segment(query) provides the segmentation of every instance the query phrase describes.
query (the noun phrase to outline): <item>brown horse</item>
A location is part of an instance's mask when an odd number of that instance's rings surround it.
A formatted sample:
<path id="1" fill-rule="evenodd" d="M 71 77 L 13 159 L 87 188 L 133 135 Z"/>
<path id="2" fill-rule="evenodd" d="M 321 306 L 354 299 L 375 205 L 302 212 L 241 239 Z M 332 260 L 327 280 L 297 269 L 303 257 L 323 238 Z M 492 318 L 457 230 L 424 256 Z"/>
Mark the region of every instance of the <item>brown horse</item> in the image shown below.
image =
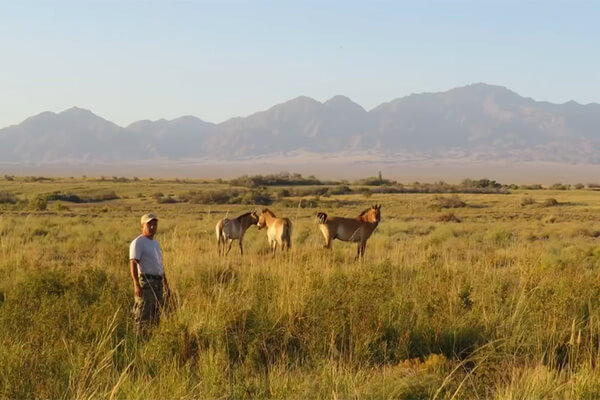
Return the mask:
<path id="1" fill-rule="evenodd" d="M 234 239 L 239 239 L 239 245 L 241 254 L 243 255 L 243 237 L 247 229 L 258 222 L 258 215 L 254 212 L 250 212 L 239 216 L 234 219 L 224 218 L 218 221 L 215 227 L 217 242 L 217 250 L 219 254 L 223 253 L 228 254 L 231 249 L 232 243 Z M 228 244 L 228 248 L 225 253 L 226 241 Z"/>
<path id="2" fill-rule="evenodd" d="M 328 217 L 326 213 L 318 211 L 317 216 L 319 220 L 319 228 L 325 239 L 325 248 L 330 248 L 333 239 L 358 243 L 356 259 L 363 256 L 365 251 L 367 241 L 379 223 L 381 218 L 381 205 L 372 205 L 369 209 L 365 210 L 356 218 L 333 217 Z"/>
<path id="3" fill-rule="evenodd" d="M 283 249 L 291 250 L 291 245 L 292 223 L 288 218 L 277 218 L 273 212 L 266 208 L 258 214 L 258 220 L 257 224 L 259 231 L 266 226 L 267 228 L 267 235 L 269 244 L 274 255 L 278 244 Z"/>

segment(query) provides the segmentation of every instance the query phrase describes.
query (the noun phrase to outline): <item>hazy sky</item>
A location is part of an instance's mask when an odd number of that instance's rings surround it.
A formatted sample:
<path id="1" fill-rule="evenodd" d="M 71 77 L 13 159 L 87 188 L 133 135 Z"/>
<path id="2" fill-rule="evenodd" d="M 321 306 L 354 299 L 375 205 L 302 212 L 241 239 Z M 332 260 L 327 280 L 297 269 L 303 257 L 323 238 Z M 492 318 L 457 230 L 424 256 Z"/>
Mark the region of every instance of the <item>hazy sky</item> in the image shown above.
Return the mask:
<path id="1" fill-rule="evenodd" d="M 82 107 L 123 126 L 140 119 L 174 118 L 183 115 L 194 115 L 206 121 L 219 122 L 234 116 L 245 116 L 303 94 L 321 101 L 343 93 L 367 109 L 412 93 L 443 91 L 477 81 L 505 86 L 526 97 L 560 103 L 573 99 L 581 103 L 600 102 L 600 2 L 504 1 L 338 1 L 213 1 L 209 2 L 73 1 L 0 1 L 0 127 L 18 123 L 30 116 L 46 110 L 58 112 L 73 106 Z"/>

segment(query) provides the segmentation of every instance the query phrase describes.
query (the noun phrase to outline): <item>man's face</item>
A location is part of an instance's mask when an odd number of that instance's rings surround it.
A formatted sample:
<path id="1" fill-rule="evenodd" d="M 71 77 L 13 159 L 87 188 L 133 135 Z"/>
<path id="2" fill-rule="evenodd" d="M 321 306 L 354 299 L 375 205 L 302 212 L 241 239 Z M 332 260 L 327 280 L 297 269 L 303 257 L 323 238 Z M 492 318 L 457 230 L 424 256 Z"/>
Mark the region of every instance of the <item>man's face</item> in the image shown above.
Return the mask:
<path id="1" fill-rule="evenodd" d="M 143 235 L 149 237 L 153 237 L 156 233 L 158 225 L 158 221 L 154 219 L 142 225 L 142 231 Z"/>

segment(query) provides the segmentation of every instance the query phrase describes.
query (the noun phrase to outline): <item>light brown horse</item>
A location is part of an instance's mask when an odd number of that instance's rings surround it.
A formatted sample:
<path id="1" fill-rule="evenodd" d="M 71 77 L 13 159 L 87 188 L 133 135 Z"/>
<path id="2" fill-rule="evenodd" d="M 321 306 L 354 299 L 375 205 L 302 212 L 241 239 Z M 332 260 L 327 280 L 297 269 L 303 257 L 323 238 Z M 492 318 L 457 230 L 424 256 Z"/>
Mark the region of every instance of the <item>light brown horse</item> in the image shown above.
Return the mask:
<path id="1" fill-rule="evenodd" d="M 357 252 L 355 259 L 364 256 L 367 241 L 379 223 L 381 218 L 381 205 L 372 205 L 369 209 L 365 210 L 356 218 L 333 217 L 328 217 L 326 213 L 318 211 L 317 216 L 319 220 L 319 228 L 325 239 L 325 248 L 330 248 L 333 239 L 358 243 Z"/>
<path id="2" fill-rule="evenodd" d="M 217 250 L 219 255 L 223 253 L 228 254 L 231 249 L 232 243 L 234 239 L 238 239 L 241 254 L 243 255 L 243 237 L 247 229 L 258 222 L 258 215 L 254 212 L 250 212 L 241 215 L 234 219 L 224 218 L 218 221 L 215 227 L 217 242 Z M 228 248 L 226 252 L 225 248 L 228 243 Z"/>
<path id="3" fill-rule="evenodd" d="M 291 250 L 292 222 L 287 218 L 277 218 L 273 212 L 266 208 L 258 214 L 258 220 L 257 224 L 259 231 L 266 226 L 267 228 L 267 235 L 269 244 L 274 255 L 278 245 L 283 249 Z"/>

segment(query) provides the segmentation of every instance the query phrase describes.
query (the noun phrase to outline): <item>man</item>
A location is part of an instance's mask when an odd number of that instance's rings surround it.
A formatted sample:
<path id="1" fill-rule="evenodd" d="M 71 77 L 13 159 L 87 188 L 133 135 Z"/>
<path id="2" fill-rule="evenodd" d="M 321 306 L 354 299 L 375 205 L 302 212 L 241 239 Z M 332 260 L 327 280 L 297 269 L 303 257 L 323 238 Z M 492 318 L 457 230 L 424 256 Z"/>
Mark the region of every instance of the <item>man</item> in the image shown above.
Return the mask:
<path id="1" fill-rule="evenodd" d="M 134 315 L 138 330 L 143 330 L 150 325 L 155 325 L 159 323 L 160 310 L 163 305 L 163 290 L 168 294 L 169 288 L 163 266 L 161 249 L 158 241 L 154 239 L 158 225 L 158 218 L 153 214 L 146 214 L 141 217 L 141 234 L 130 243 L 130 274 L 133 281 L 135 298 Z"/>

